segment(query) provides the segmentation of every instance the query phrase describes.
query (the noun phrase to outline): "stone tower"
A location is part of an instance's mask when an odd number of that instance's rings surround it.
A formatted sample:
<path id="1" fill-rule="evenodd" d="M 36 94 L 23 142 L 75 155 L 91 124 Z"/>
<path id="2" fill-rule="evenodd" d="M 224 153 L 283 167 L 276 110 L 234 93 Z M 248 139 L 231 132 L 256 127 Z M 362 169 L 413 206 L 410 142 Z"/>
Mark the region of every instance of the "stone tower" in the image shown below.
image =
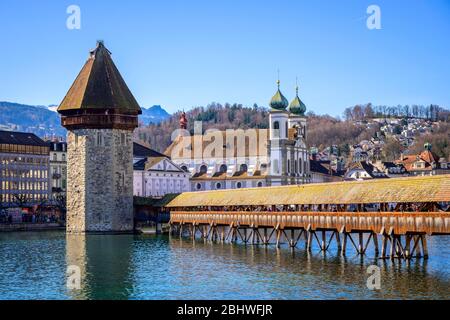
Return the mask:
<path id="1" fill-rule="evenodd" d="M 67 231 L 76 233 L 91 232 L 131 232 L 133 228 L 133 177 L 132 132 L 138 125 L 138 114 L 141 114 L 141 109 L 111 59 L 111 55 L 102 42 L 98 42 L 96 48 L 92 52 L 58 109 L 61 116 L 62 125 L 67 129 L 68 157 L 67 212 Z"/>

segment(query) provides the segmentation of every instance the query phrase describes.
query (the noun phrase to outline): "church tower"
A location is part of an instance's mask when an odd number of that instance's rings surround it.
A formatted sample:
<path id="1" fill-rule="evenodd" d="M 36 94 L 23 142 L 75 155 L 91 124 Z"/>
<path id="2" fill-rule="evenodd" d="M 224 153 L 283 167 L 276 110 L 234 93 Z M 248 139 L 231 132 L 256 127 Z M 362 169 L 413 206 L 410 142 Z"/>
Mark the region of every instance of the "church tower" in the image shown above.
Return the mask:
<path id="1" fill-rule="evenodd" d="M 288 137 L 288 130 L 289 112 L 286 110 L 289 104 L 287 99 L 283 95 L 280 90 L 280 82 L 278 79 L 277 83 L 278 87 L 277 91 L 270 101 L 269 120 L 270 125 L 269 134 L 269 149 L 270 167 L 271 185 L 275 186 L 278 185 L 283 185 L 287 184 L 286 178 L 287 176 L 287 154 L 286 145 Z"/>
<path id="2" fill-rule="evenodd" d="M 142 111 L 113 62 L 110 53 L 105 47 L 103 42 L 99 41 L 65 97 L 58 108 L 63 126 L 67 129 L 68 157 L 67 214 L 67 231 L 76 233 L 91 232 L 133 232 L 133 151 L 132 132 L 138 125 L 138 115 Z"/>
<path id="3" fill-rule="evenodd" d="M 290 104 L 289 107 L 289 130 L 291 130 L 294 141 L 290 148 L 288 156 L 290 160 L 291 167 L 289 171 L 292 183 L 299 184 L 310 183 L 310 174 L 309 153 L 306 145 L 307 133 L 307 121 L 305 116 L 306 108 L 305 104 L 301 100 L 298 93 L 299 89 L 297 84 L 296 89 L 296 96 Z"/>

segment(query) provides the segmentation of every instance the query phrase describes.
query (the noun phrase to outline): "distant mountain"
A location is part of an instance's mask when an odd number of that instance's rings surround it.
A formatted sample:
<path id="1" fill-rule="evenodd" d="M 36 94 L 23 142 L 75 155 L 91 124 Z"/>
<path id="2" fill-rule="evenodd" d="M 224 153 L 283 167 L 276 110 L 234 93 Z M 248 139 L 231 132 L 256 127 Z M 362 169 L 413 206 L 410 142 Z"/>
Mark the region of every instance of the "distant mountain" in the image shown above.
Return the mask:
<path id="1" fill-rule="evenodd" d="M 65 137 L 66 131 L 60 124 L 60 118 L 58 114 L 49 110 L 46 106 L 34 106 L 8 102 L 0 102 L 0 130 L 10 130 L 26 132 L 31 132 L 41 137 L 48 136 L 61 136 Z"/>
<path id="2" fill-rule="evenodd" d="M 146 108 L 142 108 L 142 115 L 139 116 L 139 121 L 146 125 L 151 124 L 157 124 L 169 118 L 170 114 L 166 111 L 159 105 L 155 105 L 147 109 Z"/>
<path id="3" fill-rule="evenodd" d="M 48 136 L 66 137 L 66 131 L 60 124 L 60 116 L 56 111 L 57 107 L 56 105 L 44 106 L 35 106 L 9 102 L 0 102 L 0 130 L 10 130 L 34 133 L 41 137 Z M 160 106 L 156 105 L 148 109 L 142 108 L 143 114 L 139 116 L 139 121 L 147 125 L 151 123 L 157 124 L 171 116 Z"/>

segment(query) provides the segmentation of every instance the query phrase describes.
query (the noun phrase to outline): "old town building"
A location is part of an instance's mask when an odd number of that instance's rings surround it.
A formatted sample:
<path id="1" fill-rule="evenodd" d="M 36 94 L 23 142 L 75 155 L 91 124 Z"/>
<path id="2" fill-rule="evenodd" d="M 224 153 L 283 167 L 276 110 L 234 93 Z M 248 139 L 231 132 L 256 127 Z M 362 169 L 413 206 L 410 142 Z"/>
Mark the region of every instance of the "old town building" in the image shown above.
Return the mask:
<path id="1" fill-rule="evenodd" d="M 429 142 L 424 145 L 424 151 L 419 154 L 415 155 L 402 155 L 400 159 L 395 162 L 404 166 L 409 175 L 429 175 L 450 174 L 450 168 L 445 158 L 439 158 L 432 150 L 432 146 Z"/>
<path id="2" fill-rule="evenodd" d="M 298 87 L 296 96 L 290 104 L 280 91 L 278 80 L 278 89 L 270 102 L 269 119 L 270 129 L 228 130 L 224 131 L 210 130 L 205 133 L 201 132 L 191 135 L 186 130 L 188 120 L 183 112 L 180 122 L 181 132 L 165 152 L 175 164 L 191 175 L 191 191 L 249 188 L 294 184 L 302 184 L 311 182 L 309 163 L 309 157 L 305 142 L 307 133 L 305 112 L 307 108 L 298 96 Z"/>
<path id="3" fill-rule="evenodd" d="M 49 178 L 49 148 L 48 144 L 35 135 L 31 133 L 0 131 L 0 200 L 3 206 L 28 205 L 34 205 L 39 204 L 48 199 L 50 195 L 49 187 L 50 183 Z"/>
<path id="4" fill-rule="evenodd" d="M 66 193 L 67 185 L 67 143 L 62 141 L 55 140 L 48 143 L 50 150 L 50 159 L 49 157 L 50 168 L 51 194 L 53 199 L 57 197 L 61 196 L 65 197 Z"/>
<path id="5" fill-rule="evenodd" d="M 135 151 L 139 150 L 139 155 L 145 155 L 145 157 L 134 163 L 134 170 L 133 187 L 135 196 L 150 197 L 157 198 L 165 196 L 167 194 L 175 194 L 190 191 L 190 185 L 189 181 L 190 175 L 170 160 L 170 158 L 151 149 L 136 143 L 135 144 Z M 137 155 L 135 152 L 134 156 L 136 159 Z"/>

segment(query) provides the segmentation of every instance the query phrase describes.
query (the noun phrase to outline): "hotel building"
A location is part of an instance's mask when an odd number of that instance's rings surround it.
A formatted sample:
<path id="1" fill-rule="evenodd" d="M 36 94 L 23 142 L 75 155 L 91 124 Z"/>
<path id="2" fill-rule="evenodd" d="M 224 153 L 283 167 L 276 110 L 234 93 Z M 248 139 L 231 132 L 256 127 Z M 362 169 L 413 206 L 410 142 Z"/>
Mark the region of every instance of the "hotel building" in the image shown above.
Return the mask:
<path id="1" fill-rule="evenodd" d="M 37 136 L 31 133 L 0 131 L 0 200 L 3 206 L 7 206 L 16 204 L 27 205 L 38 204 L 48 198 L 50 194 L 49 189 L 50 182 L 49 175 L 49 145 Z"/>

